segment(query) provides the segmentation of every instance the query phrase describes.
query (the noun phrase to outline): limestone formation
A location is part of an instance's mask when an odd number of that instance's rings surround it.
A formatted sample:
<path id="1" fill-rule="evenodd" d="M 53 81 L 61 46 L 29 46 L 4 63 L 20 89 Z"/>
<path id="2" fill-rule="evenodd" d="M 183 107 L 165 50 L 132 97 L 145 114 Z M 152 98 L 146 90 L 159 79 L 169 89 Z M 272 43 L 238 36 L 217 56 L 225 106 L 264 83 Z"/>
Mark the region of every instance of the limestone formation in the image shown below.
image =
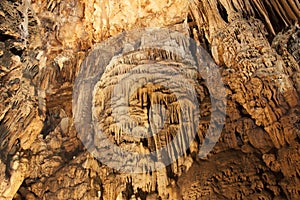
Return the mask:
<path id="1" fill-rule="evenodd" d="M 0 185 L 0 199 L 155 199 L 300 199 L 299 163 L 300 155 L 300 47 L 300 3 L 296 0 L 252 0 L 216 0 L 142 1 L 38 0 L 1 0 L 0 5 Z M 97 157 L 97 153 L 106 152 L 105 148 L 99 145 L 103 142 L 91 128 L 104 130 L 105 138 L 122 149 L 147 154 L 163 149 L 176 137 L 178 128 L 188 134 L 191 127 L 197 131 L 195 137 L 185 142 L 186 135 L 164 155 L 168 158 L 177 157 L 177 153 L 183 153 L 177 160 L 156 171 L 141 169 L 142 174 L 111 168 Z M 226 101 L 220 100 L 224 94 L 220 88 L 209 88 L 203 77 L 195 71 L 200 64 L 211 62 L 206 55 L 203 63 L 196 63 L 197 55 L 191 41 L 205 49 L 215 62 L 222 78 L 213 80 L 224 84 Z M 195 113 L 181 111 L 179 101 L 183 102 L 184 106 L 195 105 L 187 97 L 192 98 L 193 91 L 180 86 L 179 70 L 192 85 L 199 103 Z M 129 87 L 133 88 L 128 100 L 129 108 L 124 110 L 115 98 L 120 98 L 118 91 L 127 92 Z M 135 90 L 134 79 L 125 86 L 117 83 L 129 73 L 134 77 L 146 77 Z M 209 130 L 217 128 L 224 117 L 226 121 L 220 137 L 208 137 Z M 202 146 L 208 145 L 217 143 L 206 157 L 200 157 Z M 156 27 L 156 34 L 143 36 L 146 27 Z M 131 163 L 125 163 L 121 169 L 133 168 L 139 160 L 132 159 Z M 107 160 L 114 160 L 116 155 L 107 151 Z M 144 74 L 152 74 L 161 78 L 153 81 Z M 141 128 L 129 135 L 125 130 L 133 130 L 136 126 Z M 149 44 L 161 44 L 160 48 L 149 48 Z M 121 118 L 126 111 L 132 119 Z M 153 135 L 147 139 L 142 139 L 143 133 Z M 99 52 L 104 46 L 106 51 L 99 58 Z M 88 103 L 77 97 L 84 97 L 89 96 Z M 220 110 L 226 105 L 226 112 L 215 112 Z M 101 69 L 104 76 L 93 78 L 100 73 Z M 194 117 L 200 114 L 199 122 Z M 188 42 L 183 36 L 192 38 Z M 100 62 L 103 68 L 96 68 Z M 186 125 L 180 124 L 185 119 Z M 191 126 L 196 121 L 197 127 Z M 169 79 L 174 81 L 167 85 Z M 80 82 L 76 80 L 89 80 Z"/>

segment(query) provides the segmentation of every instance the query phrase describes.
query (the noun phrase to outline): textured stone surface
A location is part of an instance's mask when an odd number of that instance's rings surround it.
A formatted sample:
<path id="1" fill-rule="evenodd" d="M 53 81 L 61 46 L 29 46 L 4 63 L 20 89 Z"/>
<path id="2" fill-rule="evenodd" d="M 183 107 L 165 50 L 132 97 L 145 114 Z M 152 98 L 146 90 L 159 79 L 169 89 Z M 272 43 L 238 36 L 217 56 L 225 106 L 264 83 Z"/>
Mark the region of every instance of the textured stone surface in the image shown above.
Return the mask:
<path id="1" fill-rule="evenodd" d="M 1 27 L 0 34 L 1 41 L 0 72 L 0 130 L 1 134 L 0 145 L 1 157 L 0 166 L 1 170 L 0 199 L 12 199 L 27 175 L 28 163 L 28 150 L 42 129 L 44 116 L 39 110 L 39 98 L 36 92 L 36 86 L 35 77 L 39 70 L 38 61 L 36 57 L 38 50 L 42 43 L 39 39 L 39 31 L 36 20 L 33 16 L 33 12 L 28 2 L 14 1 L 1 1 L 0 6 L 1 13 L 0 20 Z"/>
<path id="2" fill-rule="evenodd" d="M 277 1 L 250 0 L 156 1 L 140 1 L 10 0 L 2 0 L 0 6 L 0 199 L 256 199 L 300 199 L 299 164 L 300 109 L 299 105 L 300 85 L 299 52 L 299 29 L 300 5 L 298 1 L 291 0 Z M 203 82 L 196 83 L 201 98 L 200 111 L 203 118 L 198 128 L 198 134 L 189 151 L 175 163 L 157 172 L 139 174 L 121 173 L 104 165 L 87 152 L 76 131 L 72 108 L 72 98 L 74 82 L 80 71 L 80 66 L 87 55 L 98 43 L 125 31 L 150 26 L 167 27 L 192 37 L 210 53 L 218 66 L 226 88 L 227 98 L 226 124 L 216 146 L 206 159 L 200 159 L 196 156 L 201 145 L 205 142 L 203 132 L 208 129 L 211 112 L 211 102 L 208 96 L 208 91 Z M 104 109 L 96 102 L 102 99 L 101 86 L 108 95 L 111 91 L 109 86 L 99 84 L 94 97 L 94 113 L 104 125 L 108 123 L 107 130 L 108 136 L 122 147 L 150 151 L 164 145 L 172 131 L 162 134 L 159 142 L 141 144 L 129 137 L 110 136 L 113 125 L 108 117 L 102 116 L 110 110 Z M 172 105 L 172 96 L 164 88 L 149 86 L 147 92 L 143 91 L 133 96 L 133 108 L 139 108 L 143 94 L 152 95 L 157 94 L 157 99 L 169 99 L 168 105 Z M 119 64 L 114 68 L 119 70 L 116 76 L 108 76 L 115 70 L 107 71 L 105 84 L 114 81 L 108 77 L 116 77 L 121 74 L 120 70 L 132 66 Z M 145 113 L 149 111 L 145 106 L 135 113 L 138 120 L 145 121 L 150 118 Z M 164 62 L 157 61 L 159 66 L 177 64 L 184 70 L 188 66 L 173 59 Z M 143 62 L 141 58 L 145 52 L 136 49 L 131 59 L 133 63 Z"/>

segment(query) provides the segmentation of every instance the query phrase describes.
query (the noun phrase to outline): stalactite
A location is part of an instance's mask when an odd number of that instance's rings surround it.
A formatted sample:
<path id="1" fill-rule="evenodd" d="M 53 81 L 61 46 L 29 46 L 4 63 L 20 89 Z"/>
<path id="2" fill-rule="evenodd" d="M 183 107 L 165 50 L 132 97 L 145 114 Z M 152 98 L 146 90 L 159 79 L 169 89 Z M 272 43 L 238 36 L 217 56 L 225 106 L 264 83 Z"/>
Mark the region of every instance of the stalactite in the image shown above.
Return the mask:
<path id="1" fill-rule="evenodd" d="M 221 198 L 258 199 L 298 199 L 299 116 L 300 73 L 299 68 L 299 26 L 295 25 L 299 21 L 300 3 L 294 0 L 254 0 L 154 1 L 83 1 L 2 0 L 0 4 L 0 143 L 1 155 L 0 168 L 1 174 L 0 199 L 100 199 L 132 198 L 149 199 L 217 199 Z M 148 27 L 165 27 L 187 33 L 190 25 L 190 33 L 213 57 L 220 70 L 226 88 L 228 103 L 226 113 L 217 113 L 223 102 L 213 107 L 209 95 L 221 96 L 218 88 L 207 89 L 204 81 L 197 72 L 190 41 L 184 39 L 171 31 L 161 31 L 154 36 L 142 28 L 143 36 L 137 28 Z M 118 155 L 124 160 L 129 160 L 121 169 L 147 171 L 148 161 L 145 157 L 129 155 L 120 150 L 149 154 L 165 147 L 169 148 L 167 154 L 159 153 L 157 165 L 175 159 L 180 152 L 184 155 L 164 170 L 140 174 L 118 173 L 93 157 L 104 153 L 104 161 L 119 163 Z M 199 159 L 197 153 L 206 151 L 202 146 L 210 147 L 218 138 L 213 133 L 226 114 L 226 124 L 218 143 L 207 157 Z M 198 114 L 192 104 L 199 102 L 201 118 L 199 125 L 191 126 Z M 144 133 L 145 129 L 154 136 L 147 138 L 134 137 Z M 97 77 L 103 70 L 96 66 L 104 66 L 105 71 L 101 77 Z M 110 141 L 121 149 L 109 148 Z M 72 91 L 75 78 L 81 80 Z M 93 128 L 105 132 L 100 137 Z M 137 29 L 133 34 L 127 35 L 127 30 Z M 86 147 L 97 146 L 88 153 Z M 72 111 L 72 92 L 74 96 L 74 107 Z M 194 132 L 198 132 L 195 139 L 191 141 Z M 195 88 L 197 98 L 193 97 L 194 91 L 190 88 Z M 219 114 L 211 120 L 211 113 Z M 89 133 L 83 136 L 78 133 L 82 131 Z M 190 141 L 194 146 L 187 151 Z M 116 40 L 112 36 L 122 33 Z M 136 125 L 144 128 L 138 129 L 132 130 Z M 82 147 L 87 140 L 89 145 Z M 129 102 L 129 109 L 124 108 Z M 213 132 L 208 133 L 209 126 Z M 122 103 L 123 94 L 126 99 Z"/>

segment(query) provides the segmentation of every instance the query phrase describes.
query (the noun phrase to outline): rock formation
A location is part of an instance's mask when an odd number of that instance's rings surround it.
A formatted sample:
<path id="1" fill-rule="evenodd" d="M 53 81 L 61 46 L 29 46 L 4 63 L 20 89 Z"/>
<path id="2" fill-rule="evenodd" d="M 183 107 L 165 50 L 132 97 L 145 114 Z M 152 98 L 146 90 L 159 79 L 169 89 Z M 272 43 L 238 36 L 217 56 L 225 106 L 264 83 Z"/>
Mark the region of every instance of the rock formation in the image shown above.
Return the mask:
<path id="1" fill-rule="evenodd" d="M 2 0 L 0 4 L 0 115 L 0 199 L 201 199 L 300 199 L 300 193 L 300 143 L 300 47 L 300 3 L 295 0 L 271 1 L 257 0 L 233 0 L 146 1 L 28 0 Z M 175 137 L 177 131 L 187 127 L 197 129 L 195 138 L 191 139 L 189 148 L 185 146 L 184 137 L 180 143 L 171 148 L 169 158 L 182 154 L 177 160 L 156 171 L 140 169 L 144 173 L 132 173 L 122 170 L 135 165 L 136 159 L 116 170 L 97 160 L 97 152 L 106 152 L 105 148 L 99 145 L 103 140 L 86 127 L 92 122 L 95 129 L 102 128 L 108 140 L 123 149 L 145 153 L 153 152 L 165 147 Z M 136 77 L 158 73 L 157 68 L 168 75 L 153 82 L 149 79 L 130 94 L 128 114 L 139 124 L 129 123 L 131 119 L 122 118 L 124 105 L 110 104 L 110 97 L 121 78 L 129 71 Z M 203 77 L 195 72 L 195 55 L 191 44 L 181 36 L 190 37 L 209 53 L 218 67 L 226 93 L 226 101 L 221 100 L 222 93 L 220 88 L 209 88 Z M 175 70 L 182 72 L 195 89 L 200 113 L 182 112 L 179 100 L 190 106 L 188 98 L 194 94 L 182 86 L 163 85 L 171 79 L 180 84 L 180 78 Z M 146 127 L 154 136 L 146 139 L 126 135 L 126 129 L 119 129 L 118 117 L 129 130 L 137 126 Z M 206 139 L 208 130 L 218 123 L 222 124 L 222 117 L 226 120 L 221 137 Z M 160 27 L 161 32 L 144 36 L 143 41 L 138 39 L 145 27 Z M 217 138 L 217 143 L 206 157 L 199 157 L 201 146 L 215 143 Z M 172 50 L 164 48 L 174 45 L 183 49 L 184 54 L 172 54 Z M 100 59 L 96 53 L 94 60 L 89 60 L 103 45 L 107 50 Z M 91 78 L 99 73 L 98 63 L 103 67 L 103 75 L 100 80 Z M 84 81 L 78 83 L 78 79 L 92 80 L 93 87 L 87 87 Z M 212 117 L 213 113 L 226 105 L 226 112 L 218 112 L 217 117 Z M 197 127 L 192 127 L 198 113 L 201 117 Z M 89 105 L 79 99 L 89 94 Z M 156 41 L 162 48 L 147 48 Z M 107 160 L 113 160 L 115 155 L 108 151 Z M 129 86 L 120 85 L 119 90 L 127 91 Z M 88 132 L 85 138 L 80 134 L 82 130 Z M 86 144 L 92 140 L 93 150 Z M 90 112 L 82 113 L 87 105 Z M 119 42 L 126 47 L 120 50 Z M 186 119 L 186 125 L 179 124 Z M 145 133 L 136 130 L 135 134 Z M 187 128 L 183 133 L 189 133 Z M 208 58 L 204 63 L 210 62 Z"/>

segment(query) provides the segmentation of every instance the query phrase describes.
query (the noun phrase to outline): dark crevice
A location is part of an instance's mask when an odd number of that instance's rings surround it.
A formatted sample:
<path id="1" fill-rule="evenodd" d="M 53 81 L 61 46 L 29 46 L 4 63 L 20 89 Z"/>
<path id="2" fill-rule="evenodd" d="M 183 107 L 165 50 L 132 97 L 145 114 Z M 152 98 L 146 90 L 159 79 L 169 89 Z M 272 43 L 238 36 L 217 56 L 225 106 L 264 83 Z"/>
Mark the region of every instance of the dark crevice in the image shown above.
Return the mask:
<path id="1" fill-rule="evenodd" d="M 274 12 L 274 10 L 272 6 L 268 1 L 263 1 L 263 3 L 268 13 L 270 21 L 273 27 L 275 32 L 278 33 L 283 30 L 286 26 L 284 22 L 280 16 L 277 12 Z"/>
<path id="2" fill-rule="evenodd" d="M 12 47 L 10 50 L 12 54 L 13 52 L 13 54 L 18 56 L 21 57 L 23 53 L 23 49 L 22 49 L 18 47 Z"/>
<path id="3" fill-rule="evenodd" d="M 220 15 L 225 22 L 228 23 L 228 15 L 226 10 L 224 6 L 218 1 L 217 3 L 217 7 Z"/>
<path id="4" fill-rule="evenodd" d="M 142 190 L 142 189 L 138 187 L 137 190 L 137 191 L 136 195 L 135 195 L 137 199 L 146 200 L 147 198 L 147 194 L 149 193 Z"/>
<path id="5" fill-rule="evenodd" d="M 211 48 L 211 44 L 210 43 L 206 37 L 207 36 L 203 35 L 203 39 L 204 49 L 208 51 L 206 52 L 208 52 L 211 57 L 212 55 Z"/>
<path id="6" fill-rule="evenodd" d="M 247 112 L 243 106 L 237 103 L 237 110 L 239 110 L 241 115 L 241 117 L 249 118 L 252 119 L 252 116 Z"/>
<path id="7" fill-rule="evenodd" d="M 2 42 L 9 40 L 15 40 L 17 39 L 13 36 L 1 33 L 0 34 L 0 41 L 4 41 Z"/>
<path id="8" fill-rule="evenodd" d="M 60 118 L 58 113 L 54 114 L 56 113 L 49 113 L 49 111 L 47 111 L 46 114 L 46 118 L 44 122 L 44 125 L 42 129 L 41 134 L 43 135 L 43 139 L 45 139 L 48 134 L 53 131 L 54 131 L 54 130 L 60 122 L 61 119 Z"/>
<path id="9" fill-rule="evenodd" d="M 197 24 L 192 14 L 193 13 L 189 13 L 187 19 L 189 26 L 189 34 L 190 38 L 192 38 L 200 43 L 200 44 L 205 50 L 211 54 L 210 48 L 210 44 L 205 36 L 204 30 L 197 26 Z M 193 35 L 196 33 L 197 33 L 197 35 Z M 195 29 L 195 33 L 194 31 Z"/>
<path id="10" fill-rule="evenodd" d="M 238 12 L 238 10 L 235 5 L 233 1 L 234 0 L 231 0 L 231 4 L 235 12 Z"/>
<path id="11" fill-rule="evenodd" d="M 4 163 L 6 163 L 7 157 L 8 139 L 9 135 L 11 134 L 9 130 L 5 125 L 1 124 L 0 125 L 0 160 Z"/>
<path id="12" fill-rule="evenodd" d="M 127 177 L 127 179 L 125 191 L 122 192 L 123 195 L 125 199 L 130 200 L 132 196 L 134 193 L 134 191 L 132 183 L 132 177 Z"/>
<path id="13" fill-rule="evenodd" d="M 148 147 L 148 138 L 142 138 L 141 141 L 144 147 Z"/>
<path id="14" fill-rule="evenodd" d="M 235 135 L 237 142 L 238 146 L 240 147 L 244 145 L 244 143 L 240 134 L 236 132 L 235 131 Z"/>
<path id="15" fill-rule="evenodd" d="M 177 181 L 178 177 L 173 173 L 172 169 L 172 165 L 168 165 L 166 168 L 167 174 L 168 177 L 172 179 Z"/>

